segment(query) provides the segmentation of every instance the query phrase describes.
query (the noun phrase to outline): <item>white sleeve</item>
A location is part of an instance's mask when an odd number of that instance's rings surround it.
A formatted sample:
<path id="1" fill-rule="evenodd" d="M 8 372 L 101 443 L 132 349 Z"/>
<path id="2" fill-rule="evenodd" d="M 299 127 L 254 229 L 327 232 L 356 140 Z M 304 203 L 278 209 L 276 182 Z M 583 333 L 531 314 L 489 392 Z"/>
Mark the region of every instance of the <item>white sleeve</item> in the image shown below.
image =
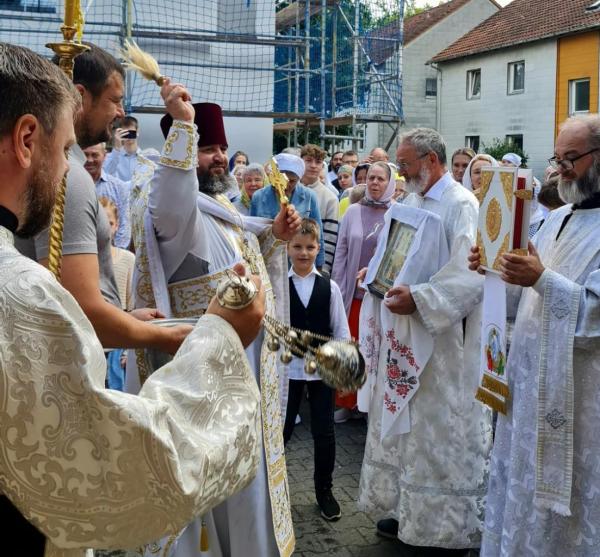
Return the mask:
<path id="1" fill-rule="evenodd" d="M 198 187 L 196 173 L 197 149 L 197 133 L 194 125 L 175 120 L 168 135 L 150 186 L 148 207 L 160 249 L 162 262 L 167 281 L 179 267 L 188 253 L 201 246 L 206 235 L 203 230 L 200 213 L 197 207 Z"/>
<path id="2" fill-rule="evenodd" d="M 351 337 L 347 317 L 341 292 L 337 284 L 331 279 L 330 317 L 333 337 L 339 339 L 350 339 Z"/>
<path id="3" fill-rule="evenodd" d="M 241 343 L 231 325 L 212 314 L 201 318 L 172 361 L 147 379 L 139 397 L 103 388 L 107 362 L 91 325 L 73 298 L 44 270 L 31 270 L 12 277 L 0 276 L 0 303 L 4 313 L 0 326 L 0 392 L 6 394 L 0 400 L 0 488 L 21 513 L 58 548 L 104 548 L 135 547 L 179 530 L 191 521 L 249 484 L 256 472 L 261 446 L 259 393 Z"/>

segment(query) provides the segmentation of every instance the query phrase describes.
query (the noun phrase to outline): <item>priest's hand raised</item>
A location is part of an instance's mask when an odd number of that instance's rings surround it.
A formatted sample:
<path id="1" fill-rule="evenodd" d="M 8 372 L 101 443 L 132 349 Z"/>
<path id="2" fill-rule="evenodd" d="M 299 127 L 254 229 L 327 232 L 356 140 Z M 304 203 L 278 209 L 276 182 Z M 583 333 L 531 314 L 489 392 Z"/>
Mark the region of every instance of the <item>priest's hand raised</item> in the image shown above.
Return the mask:
<path id="1" fill-rule="evenodd" d="M 275 218 L 272 225 L 272 232 L 276 239 L 286 241 L 290 241 L 300 228 L 301 222 L 302 220 L 299 214 L 295 209 L 293 205 L 282 205 L 279 213 Z"/>
<path id="2" fill-rule="evenodd" d="M 172 116 L 174 120 L 179 120 L 190 123 L 194 121 L 195 111 L 191 103 L 191 95 L 183 85 L 176 83 L 172 84 L 170 79 L 166 78 L 161 88 L 161 96 L 163 99 L 168 113 Z"/>
<path id="3" fill-rule="evenodd" d="M 227 321 L 236 331 L 244 347 L 247 347 L 255 339 L 259 332 L 262 325 L 262 321 L 265 314 L 265 291 L 260 279 L 258 276 L 253 275 L 249 276 L 258 288 L 258 293 L 251 304 L 242 309 L 231 309 L 221 306 L 215 296 L 211 301 L 206 313 L 216 315 Z M 232 268 L 239 276 L 246 276 L 246 268 L 241 264 L 237 264 Z"/>
<path id="4" fill-rule="evenodd" d="M 409 286 L 403 286 L 392 287 L 386 294 L 384 300 L 385 306 L 393 313 L 400 315 L 410 315 L 415 312 L 417 308 L 411 293 Z"/>
<path id="5" fill-rule="evenodd" d="M 501 277 L 505 282 L 526 287 L 532 286 L 538 281 L 545 269 L 533 244 L 529 241 L 528 248 L 529 254 L 525 256 L 508 253 L 504 254 L 500 260 Z"/>

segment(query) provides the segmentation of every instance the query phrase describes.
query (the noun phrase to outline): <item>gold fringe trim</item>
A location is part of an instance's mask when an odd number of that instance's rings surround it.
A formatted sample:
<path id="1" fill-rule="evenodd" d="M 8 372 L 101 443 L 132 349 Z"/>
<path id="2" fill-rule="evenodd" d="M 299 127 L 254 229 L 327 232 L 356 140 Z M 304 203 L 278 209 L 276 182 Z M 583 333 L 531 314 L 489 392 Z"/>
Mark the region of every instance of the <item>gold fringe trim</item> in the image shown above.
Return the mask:
<path id="1" fill-rule="evenodd" d="M 508 399 L 510 395 L 509 388 L 507 384 L 501 381 L 490 375 L 484 373 L 482 381 L 482 387 L 492 392 L 502 396 Z"/>
<path id="2" fill-rule="evenodd" d="M 475 398 L 479 401 L 500 413 L 506 415 L 507 411 L 506 402 L 497 397 L 491 393 L 485 390 L 481 387 L 479 387 L 476 393 Z"/>

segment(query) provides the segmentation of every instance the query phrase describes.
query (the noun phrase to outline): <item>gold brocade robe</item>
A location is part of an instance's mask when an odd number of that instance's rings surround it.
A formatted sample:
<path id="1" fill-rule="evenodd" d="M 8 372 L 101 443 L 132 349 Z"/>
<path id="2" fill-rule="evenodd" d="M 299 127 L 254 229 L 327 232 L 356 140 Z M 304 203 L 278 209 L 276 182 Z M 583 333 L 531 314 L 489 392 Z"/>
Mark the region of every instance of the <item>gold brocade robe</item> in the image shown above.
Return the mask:
<path id="1" fill-rule="evenodd" d="M 212 198 L 198 194 L 195 173 L 181 168 L 177 156 L 178 148 L 185 154 L 188 147 L 183 145 L 184 129 L 177 128 L 179 142 L 171 146 L 168 160 L 160 159 L 158 180 L 137 185 L 133 192 L 132 228 L 136 251 L 135 293 L 137 307 L 156 306 L 172 317 L 199 317 L 204 313 L 225 271 L 237 261 L 245 261 L 250 269 L 259 275 L 266 289 L 266 311 L 280 318 L 286 313 L 282 306 L 287 301 L 287 260 L 285 244 L 273 238 L 269 225 L 247 229 L 236 210 L 223 195 Z M 267 349 L 263 333 L 247 350 L 260 387 L 264 454 L 273 531 L 279 555 L 286 557 L 292 554 L 295 542 L 289 497 L 282 431 L 283 420 L 282 416 L 287 388 L 287 376 L 280 377 L 277 354 Z M 157 230 L 147 211 L 152 187 L 176 190 L 174 195 L 181 194 L 192 177 L 193 210 L 198 212 L 202 222 L 203 238 L 196 238 L 200 244 L 205 237 L 210 239 L 209 255 L 202 257 L 208 260 L 209 271 L 173 281 L 172 251 L 181 250 L 175 268 L 187 256 L 185 242 L 177 241 L 167 245 L 162 241 L 160 224 Z M 152 371 L 142 351 L 137 351 L 135 359 L 141 384 Z M 279 312 L 271 281 L 285 288 L 277 293 Z M 178 207 L 189 206 L 192 197 L 184 202 L 180 199 L 173 202 Z M 178 214 L 178 224 L 183 227 L 187 221 L 185 215 Z M 188 239 L 192 234 L 186 233 L 184 238 Z"/>

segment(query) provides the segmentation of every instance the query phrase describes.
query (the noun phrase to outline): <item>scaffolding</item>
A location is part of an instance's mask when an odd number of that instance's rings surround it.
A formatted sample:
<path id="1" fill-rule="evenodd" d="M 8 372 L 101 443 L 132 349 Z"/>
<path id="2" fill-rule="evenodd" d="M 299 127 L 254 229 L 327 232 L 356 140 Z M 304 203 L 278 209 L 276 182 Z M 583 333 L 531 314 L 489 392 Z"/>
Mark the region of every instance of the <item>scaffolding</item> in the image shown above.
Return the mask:
<path id="1" fill-rule="evenodd" d="M 282 38 L 292 38 L 304 44 L 288 50 L 286 56 L 276 58 L 275 107 L 288 113 L 288 117 L 278 118 L 274 126 L 275 131 L 286 132 L 288 146 L 299 145 L 302 131 L 306 142 L 310 127 L 318 126 L 321 144 L 330 139 L 336 145 L 350 143 L 355 151 L 364 140 L 366 124 L 374 122 L 387 125 L 393 130 L 391 143 L 403 122 L 402 97 L 402 56 L 404 0 L 397 0 L 374 2 L 364 1 L 298 0 L 276 12 L 276 34 Z M 337 131 L 342 125 L 348 131 L 342 135 Z"/>
<path id="2" fill-rule="evenodd" d="M 86 12 L 85 38 L 116 54 L 125 39 L 133 39 L 156 58 L 164 74 L 174 76 L 190 87 L 194 100 L 219 102 L 226 116 L 273 118 L 275 131 L 286 133 L 288 145 L 298 145 L 316 126 L 322 145 L 327 140 L 337 144 L 351 144 L 355 150 L 364 139 L 366 123 L 379 122 L 397 129 L 402 121 L 402 44 L 404 0 L 188 0 L 81 0 Z M 45 44 L 58 37 L 64 0 L 0 0 L 0 40 L 21 44 L 49 57 Z M 157 88 L 134 74 L 127 74 L 125 103 L 127 112 L 160 113 L 164 111 Z"/>

